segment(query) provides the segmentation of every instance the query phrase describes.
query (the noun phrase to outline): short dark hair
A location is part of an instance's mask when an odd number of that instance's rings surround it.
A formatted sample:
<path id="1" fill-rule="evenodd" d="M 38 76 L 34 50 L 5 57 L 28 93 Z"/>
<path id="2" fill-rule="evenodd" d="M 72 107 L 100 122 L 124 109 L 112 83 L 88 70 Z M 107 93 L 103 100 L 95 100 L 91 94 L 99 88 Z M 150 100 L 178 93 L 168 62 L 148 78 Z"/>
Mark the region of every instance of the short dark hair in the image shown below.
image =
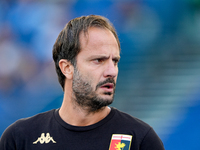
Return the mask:
<path id="1" fill-rule="evenodd" d="M 69 61 L 73 65 L 77 64 L 76 63 L 76 57 L 80 51 L 81 47 L 80 48 L 79 36 L 82 31 L 86 33 L 90 27 L 97 27 L 107 29 L 111 31 L 115 37 L 117 41 L 120 50 L 120 44 L 116 31 L 114 27 L 108 19 L 102 16 L 96 15 L 91 15 L 87 16 L 84 16 L 73 19 L 67 23 L 63 30 L 62 30 L 58 36 L 56 41 L 53 47 L 53 58 L 55 65 L 56 70 L 58 77 L 59 82 L 64 90 L 65 78 L 66 78 L 61 71 L 59 66 L 59 62 L 61 59 L 65 59 Z"/>

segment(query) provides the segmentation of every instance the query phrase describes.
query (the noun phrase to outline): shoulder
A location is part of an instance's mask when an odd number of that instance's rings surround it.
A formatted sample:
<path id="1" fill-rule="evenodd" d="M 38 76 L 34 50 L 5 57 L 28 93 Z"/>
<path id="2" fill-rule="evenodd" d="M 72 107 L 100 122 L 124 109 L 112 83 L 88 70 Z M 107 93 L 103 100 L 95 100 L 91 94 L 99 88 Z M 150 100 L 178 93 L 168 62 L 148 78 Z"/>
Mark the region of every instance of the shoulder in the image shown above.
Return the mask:
<path id="1" fill-rule="evenodd" d="M 20 119 L 15 122 L 9 126 L 7 128 L 3 133 L 0 140 L 0 149 L 4 150 L 5 149 L 14 149 L 17 147 L 23 146 L 23 144 L 30 140 L 31 141 L 35 140 L 31 138 L 35 137 L 33 135 L 37 133 L 37 131 L 39 131 L 46 127 L 52 119 L 53 117 L 53 112 L 55 112 L 55 110 L 51 110 L 43 113 L 40 113 L 31 117 Z"/>
<path id="2" fill-rule="evenodd" d="M 114 108 L 111 109 L 114 111 L 115 111 L 115 119 L 120 120 L 118 121 L 125 123 L 123 124 L 127 124 L 133 126 L 146 128 L 150 129 L 151 128 L 150 125 L 139 119 L 133 116 L 130 116 L 132 115 L 126 113 Z"/>
<path id="3" fill-rule="evenodd" d="M 119 127 L 118 129 L 123 128 L 123 132 L 125 128 L 126 132 L 131 134 L 133 135 L 135 140 L 137 139 L 138 143 L 141 145 L 142 149 L 149 149 L 153 150 L 155 149 L 164 150 L 163 144 L 157 134 L 151 126 L 143 121 L 124 112 L 118 110 L 114 108 L 112 108 L 115 113 L 115 125 Z"/>
<path id="4" fill-rule="evenodd" d="M 126 113 L 118 110 L 114 108 L 112 108 L 115 113 L 115 114 L 112 120 L 113 120 L 112 123 L 116 125 L 114 126 L 119 130 L 121 130 L 121 128 L 127 132 L 130 133 L 135 136 L 140 138 L 144 138 L 149 132 L 151 130 L 153 130 L 153 128 L 148 124 L 141 120 Z"/>
<path id="5" fill-rule="evenodd" d="M 55 111 L 55 109 L 54 109 L 52 110 L 51 110 L 41 113 L 35 115 L 27 118 L 23 118 L 16 121 L 15 123 L 18 124 L 27 124 L 31 122 L 33 122 L 31 123 L 39 121 L 44 122 L 52 118 Z"/>
<path id="6" fill-rule="evenodd" d="M 40 126 L 37 125 L 40 124 L 44 124 L 46 122 L 50 121 L 52 119 L 53 115 L 54 110 L 55 111 L 54 109 L 46 112 L 45 112 L 37 114 L 31 117 L 19 119 L 9 126 L 7 128 L 4 132 L 2 136 L 5 135 L 13 135 L 13 136 L 20 132 L 22 133 L 26 133 L 30 131 L 30 130 L 32 131 Z"/>

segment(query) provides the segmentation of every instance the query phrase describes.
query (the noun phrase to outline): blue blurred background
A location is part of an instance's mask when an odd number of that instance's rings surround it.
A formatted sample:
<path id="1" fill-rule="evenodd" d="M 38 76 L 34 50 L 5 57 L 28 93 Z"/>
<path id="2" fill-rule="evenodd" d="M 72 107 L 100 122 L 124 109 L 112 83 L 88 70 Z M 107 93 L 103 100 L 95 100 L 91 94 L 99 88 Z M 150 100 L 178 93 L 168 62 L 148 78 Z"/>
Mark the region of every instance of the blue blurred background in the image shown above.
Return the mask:
<path id="1" fill-rule="evenodd" d="M 113 106 L 134 116 L 150 124 L 155 130 L 161 138 L 165 146 L 166 150 L 200 150 L 200 38 L 200 0 L 1 0 L 0 3 L 0 136 L 6 128 L 6 127 L 18 119 L 31 116 L 37 113 L 60 107 L 62 101 L 63 91 L 58 83 L 51 54 L 52 47 L 59 33 L 68 21 L 76 17 L 84 15 L 95 14 L 102 15 L 110 19 L 116 28 L 121 42 L 122 51 L 119 66 L 120 69 L 115 99 Z"/>

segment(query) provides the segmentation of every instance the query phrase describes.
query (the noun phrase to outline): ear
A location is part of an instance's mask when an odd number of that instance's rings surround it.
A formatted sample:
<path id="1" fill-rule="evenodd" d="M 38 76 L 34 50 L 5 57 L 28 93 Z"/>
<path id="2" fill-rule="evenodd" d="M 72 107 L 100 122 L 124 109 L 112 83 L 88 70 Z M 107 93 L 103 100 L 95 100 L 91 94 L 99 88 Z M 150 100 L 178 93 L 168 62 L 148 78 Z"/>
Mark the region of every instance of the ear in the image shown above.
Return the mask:
<path id="1" fill-rule="evenodd" d="M 70 63 L 69 61 L 65 59 L 61 59 L 59 62 L 59 66 L 61 71 L 65 76 L 67 79 L 72 79 L 73 77 L 74 68 L 72 64 L 71 65 L 71 61 Z"/>

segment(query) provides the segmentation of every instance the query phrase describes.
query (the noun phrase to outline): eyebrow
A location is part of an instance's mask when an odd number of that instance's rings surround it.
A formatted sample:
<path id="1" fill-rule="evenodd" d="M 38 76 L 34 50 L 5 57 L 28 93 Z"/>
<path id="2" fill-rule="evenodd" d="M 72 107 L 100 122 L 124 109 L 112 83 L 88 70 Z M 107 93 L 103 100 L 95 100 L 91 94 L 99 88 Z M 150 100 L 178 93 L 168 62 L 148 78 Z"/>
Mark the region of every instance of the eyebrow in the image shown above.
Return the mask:
<path id="1" fill-rule="evenodd" d="M 110 58 L 110 56 L 100 55 L 92 55 L 94 56 L 90 56 L 89 59 L 93 59 L 97 58 L 108 59 Z M 112 59 L 118 59 L 119 61 L 120 57 L 121 56 L 117 56 Z"/>
<path id="2" fill-rule="evenodd" d="M 120 60 L 121 57 L 119 56 L 115 57 L 113 58 L 119 60 Z"/>

